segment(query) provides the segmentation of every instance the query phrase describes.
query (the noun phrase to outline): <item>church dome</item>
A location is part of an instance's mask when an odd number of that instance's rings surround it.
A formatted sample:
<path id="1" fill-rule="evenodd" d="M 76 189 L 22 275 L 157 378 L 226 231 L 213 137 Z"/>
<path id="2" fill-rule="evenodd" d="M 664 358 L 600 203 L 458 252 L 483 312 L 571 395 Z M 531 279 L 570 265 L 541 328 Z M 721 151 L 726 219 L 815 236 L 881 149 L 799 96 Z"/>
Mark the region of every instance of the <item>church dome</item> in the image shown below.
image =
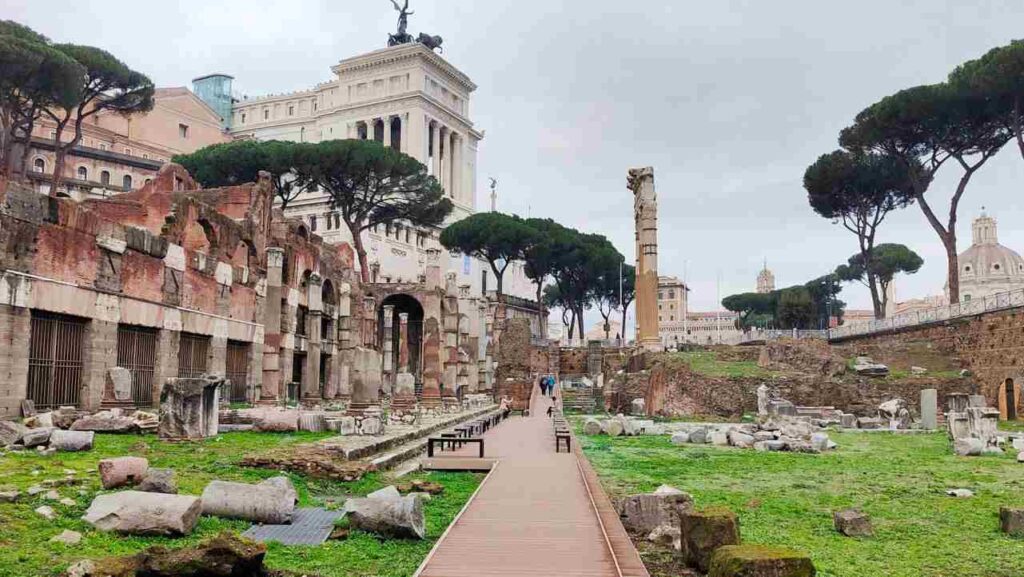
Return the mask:
<path id="1" fill-rule="evenodd" d="M 959 255 L 960 294 L 964 302 L 1000 292 L 1004 292 L 1024 287 L 1024 259 L 1016 252 L 998 243 L 996 220 L 983 213 L 972 224 L 973 239 L 972 246 Z"/>

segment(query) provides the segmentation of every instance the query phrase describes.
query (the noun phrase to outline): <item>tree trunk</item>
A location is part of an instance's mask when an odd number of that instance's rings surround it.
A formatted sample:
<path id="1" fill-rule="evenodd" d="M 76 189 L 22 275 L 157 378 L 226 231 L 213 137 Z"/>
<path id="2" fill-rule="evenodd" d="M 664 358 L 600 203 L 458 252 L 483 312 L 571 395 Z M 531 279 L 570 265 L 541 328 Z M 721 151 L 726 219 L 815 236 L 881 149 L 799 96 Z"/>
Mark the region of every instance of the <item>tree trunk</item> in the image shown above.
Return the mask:
<path id="1" fill-rule="evenodd" d="M 575 317 L 575 310 L 570 309 L 571 313 L 569 318 L 568 327 L 568 338 L 570 345 L 574 335 L 576 322 Z"/>
<path id="2" fill-rule="evenodd" d="M 581 305 L 576 313 L 577 319 L 580 339 L 582 343 L 585 336 L 584 325 L 583 312 L 583 308 Z"/>
<path id="3" fill-rule="evenodd" d="M 1022 127 L 1020 105 L 1020 98 L 1015 96 L 1013 111 L 1013 131 L 1022 157 L 1024 157 L 1024 134 L 1022 134 Z"/>
<path id="4" fill-rule="evenodd" d="M 353 237 L 353 243 L 359 264 L 360 270 L 360 279 L 362 283 L 370 283 L 369 271 L 366 251 L 361 236 L 361 228 L 346 221 L 349 230 Z"/>
<path id="5" fill-rule="evenodd" d="M 875 274 L 868 272 L 867 274 L 868 286 L 871 296 L 875 318 L 880 320 L 885 318 L 885 312 L 879 292 Z"/>
<path id="6" fill-rule="evenodd" d="M 546 340 L 547 336 L 547 332 L 546 328 L 547 324 L 547 316 L 545 313 L 545 308 L 542 301 L 542 287 L 543 289 L 542 281 L 539 281 L 535 284 L 537 285 L 536 296 L 536 300 L 538 309 L 541 338 Z"/>
<path id="7" fill-rule="evenodd" d="M 958 256 L 956 248 L 956 239 L 955 232 L 948 232 L 941 235 L 943 244 L 947 254 L 947 279 L 950 304 L 956 304 L 960 302 L 959 286 L 959 273 Z"/>
<path id="8" fill-rule="evenodd" d="M 61 139 L 64 127 L 61 123 L 57 123 L 54 146 L 55 158 L 53 173 L 51 179 L 51 187 L 48 195 L 56 198 L 58 189 L 62 182 L 67 150 L 61 143 Z"/>

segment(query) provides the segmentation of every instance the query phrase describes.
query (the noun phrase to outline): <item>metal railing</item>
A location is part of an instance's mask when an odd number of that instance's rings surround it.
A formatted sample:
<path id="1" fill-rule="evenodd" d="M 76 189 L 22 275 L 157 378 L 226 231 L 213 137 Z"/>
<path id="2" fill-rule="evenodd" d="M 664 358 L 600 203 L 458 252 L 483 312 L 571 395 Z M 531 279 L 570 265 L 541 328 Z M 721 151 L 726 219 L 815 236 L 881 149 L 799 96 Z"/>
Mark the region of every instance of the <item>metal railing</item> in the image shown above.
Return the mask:
<path id="1" fill-rule="evenodd" d="M 833 340 L 854 336 L 896 330 L 902 328 L 928 324 L 977 315 L 983 313 L 1024 307 L 1024 289 L 1016 289 L 1012 291 L 992 294 L 985 297 L 954 304 L 944 305 L 896 315 L 885 319 L 875 320 L 837 327 L 829 330 L 829 339 Z"/>
<path id="2" fill-rule="evenodd" d="M 809 330 L 791 329 L 787 330 L 777 329 L 754 329 L 743 333 L 735 340 L 737 344 L 759 341 L 775 340 L 783 338 L 802 339 L 820 339 L 824 340 L 830 337 L 828 330 Z"/>

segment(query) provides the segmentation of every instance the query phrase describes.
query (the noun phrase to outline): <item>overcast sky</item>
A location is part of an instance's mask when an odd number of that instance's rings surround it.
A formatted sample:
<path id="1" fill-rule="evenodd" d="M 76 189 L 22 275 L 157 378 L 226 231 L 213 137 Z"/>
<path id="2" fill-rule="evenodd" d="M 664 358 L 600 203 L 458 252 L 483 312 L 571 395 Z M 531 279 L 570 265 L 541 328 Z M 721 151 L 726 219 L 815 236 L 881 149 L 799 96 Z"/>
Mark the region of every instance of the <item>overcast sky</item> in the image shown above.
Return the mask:
<path id="1" fill-rule="evenodd" d="M 689 278 L 692 311 L 714 309 L 719 278 L 721 296 L 751 290 L 764 258 L 781 286 L 797 284 L 830 271 L 856 250 L 854 236 L 810 211 L 800 180 L 807 165 L 836 146 L 837 133 L 864 107 L 901 88 L 942 80 L 955 65 L 1024 34 L 1024 4 L 1018 0 L 968 2 L 948 0 L 756 1 L 411 0 L 410 31 L 443 35 L 445 57 L 479 84 L 471 103 L 471 118 L 486 134 L 478 154 L 477 205 L 487 209 L 487 176 L 498 178 L 499 210 L 553 218 L 570 226 L 606 234 L 629 259 L 633 259 L 632 198 L 624 183 L 628 167 L 653 165 L 659 199 L 659 273 Z M 304 89 L 331 78 L 329 67 L 341 59 L 384 46 L 396 20 L 389 0 L 180 1 L 128 3 L 114 0 L 4 0 L 0 16 L 23 22 L 57 41 L 92 44 L 111 51 L 162 86 L 189 85 L 191 78 L 214 71 L 234 75 L 236 89 L 249 95 Z M 1008 147 L 975 177 L 961 205 L 960 250 L 970 245 L 970 222 L 984 206 L 999 220 L 1001 243 L 1024 251 L 1023 162 L 1015 148 Z M 925 258 L 919 274 L 897 281 L 898 300 L 941 292 L 945 277 L 944 252 L 919 208 L 913 207 L 889 217 L 878 240 L 907 244 Z M 932 188 L 933 201 L 943 213 L 956 175 L 948 171 Z M 851 284 L 840 297 L 856 308 L 870 308 L 868 291 Z"/>

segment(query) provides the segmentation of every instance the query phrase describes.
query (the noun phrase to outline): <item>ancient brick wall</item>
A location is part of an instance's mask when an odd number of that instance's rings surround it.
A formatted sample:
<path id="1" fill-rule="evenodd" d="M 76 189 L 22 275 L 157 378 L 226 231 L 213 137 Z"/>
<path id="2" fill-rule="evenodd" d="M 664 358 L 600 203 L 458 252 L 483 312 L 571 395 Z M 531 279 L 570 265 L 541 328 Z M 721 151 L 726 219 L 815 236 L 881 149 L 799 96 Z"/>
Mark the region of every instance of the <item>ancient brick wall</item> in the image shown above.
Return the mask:
<path id="1" fill-rule="evenodd" d="M 967 368 L 972 374 L 971 381 L 976 387 L 978 393 L 985 395 L 991 405 L 1000 407 L 1005 417 L 1005 382 L 1011 378 L 1017 388 L 1024 379 L 1024 309 L 1012 309 L 892 332 L 849 338 L 837 343 L 839 347 L 856 354 L 865 354 L 883 362 L 895 362 L 911 348 L 928 350 L 934 352 L 935 364 L 946 363 L 946 369 Z M 1019 397 L 1017 401 L 1018 415 L 1022 408 Z"/>

